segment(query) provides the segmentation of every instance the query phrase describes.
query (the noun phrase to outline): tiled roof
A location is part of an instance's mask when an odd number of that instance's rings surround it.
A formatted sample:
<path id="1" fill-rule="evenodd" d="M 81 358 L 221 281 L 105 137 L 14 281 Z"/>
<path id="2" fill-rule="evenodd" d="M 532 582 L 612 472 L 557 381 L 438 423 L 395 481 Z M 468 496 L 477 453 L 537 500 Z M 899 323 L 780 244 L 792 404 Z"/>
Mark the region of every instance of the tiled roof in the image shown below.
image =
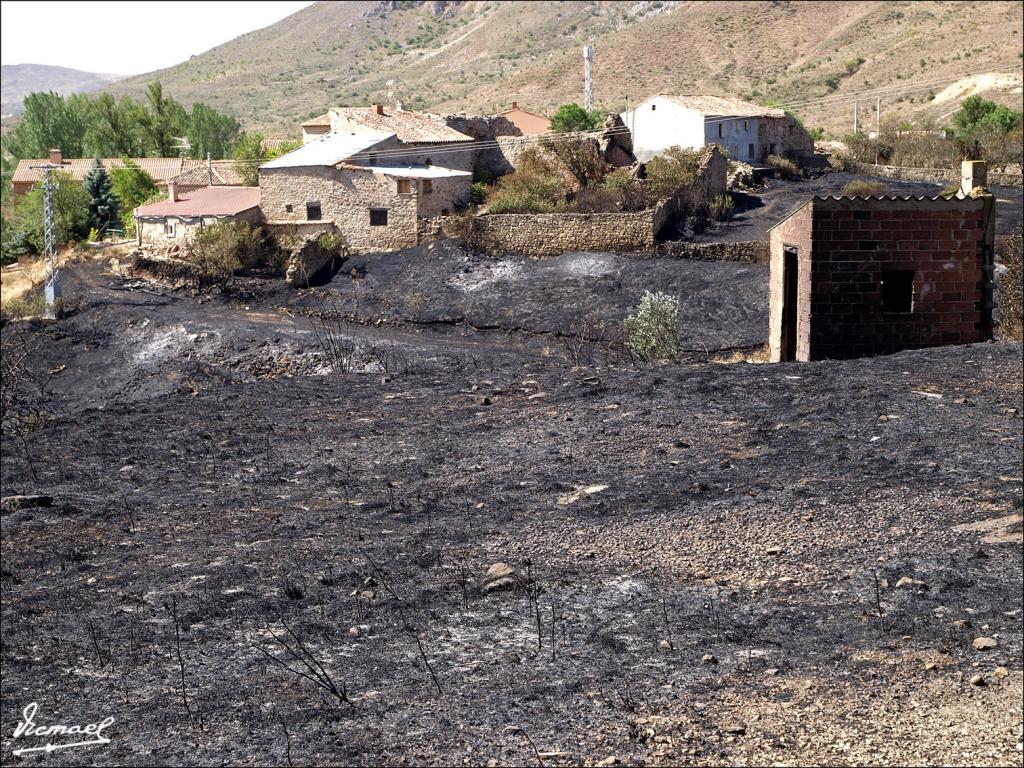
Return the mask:
<path id="1" fill-rule="evenodd" d="M 138 217 L 157 217 L 176 216 L 187 217 L 210 216 L 229 216 L 260 206 L 260 189 L 256 187 L 214 187 L 201 187 L 189 192 L 182 193 L 177 201 L 165 200 L 136 208 L 134 213 Z"/>
<path id="2" fill-rule="evenodd" d="M 368 131 L 356 133 L 341 131 L 333 131 L 317 138 L 296 149 L 260 166 L 261 169 L 333 166 L 394 136 L 393 132 Z"/>
<path id="3" fill-rule="evenodd" d="M 283 146 L 291 144 L 298 144 L 297 140 L 278 138 L 264 138 L 261 146 L 264 151 L 278 149 Z"/>
<path id="4" fill-rule="evenodd" d="M 211 162 L 214 186 L 242 186 L 242 180 L 234 166 L 234 161 L 228 160 L 216 160 Z M 208 186 L 210 182 L 209 177 L 210 176 L 206 162 L 200 164 L 170 179 L 177 185 L 183 187 L 187 186 L 191 187 Z"/>
<path id="5" fill-rule="evenodd" d="M 373 108 L 341 108 L 331 109 L 332 113 L 361 125 L 372 129 L 396 134 L 400 141 L 410 143 L 440 143 L 471 142 L 473 138 L 451 128 L 439 116 L 385 107 L 383 114 L 377 114 Z"/>
<path id="6" fill-rule="evenodd" d="M 157 184 L 165 183 L 168 179 L 199 166 L 205 166 L 205 161 L 188 158 L 131 158 L 130 162 L 149 174 Z M 42 180 L 43 170 L 30 167 L 34 165 L 48 164 L 48 159 L 20 160 L 13 176 L 13 182 L 37 182 Z M 94 159 L 90 158 L 63 159 L 61 171 L 69 174 L 77 181 L 82 181 L 94 165 Z M 122 158 L 105 158 L 100 161 L 108 171 L 112 168 L 125 166 Z"/>
<path id="7" fill-rule="evenodd" d="M 330 126 L 331 121 L 329 112 L 311 119 L 302 123 L 302 127 L 307 127 Z"/>
<path id="8" fill-rule="evenodd" d="M 683 95 L 679 96 L 662 94 L 662 96 L 682 106 L 699 112 L 706 115 L 746 117 L 785 117 L 785 111 L 779 108 L 768 107 L 737 99 L 703 95 Z"/>

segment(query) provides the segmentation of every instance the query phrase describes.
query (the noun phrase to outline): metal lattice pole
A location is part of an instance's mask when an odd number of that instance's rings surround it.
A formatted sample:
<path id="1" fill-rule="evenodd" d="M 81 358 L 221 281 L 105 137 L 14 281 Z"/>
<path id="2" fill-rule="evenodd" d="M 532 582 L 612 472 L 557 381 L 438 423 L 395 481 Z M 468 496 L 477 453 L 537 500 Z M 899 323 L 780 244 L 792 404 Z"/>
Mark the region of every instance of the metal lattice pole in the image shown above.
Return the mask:
<path id="1" fill-rule="evenodd" d="M 58 166 L 48 164 L 44 166 L 33 166 L 44 170 L 44 181 L 43 185 L 44 197 L 44 257 L 46 268 L 45 296 L 46 304 L 46 316 L 51 319 L 56 317 L 57 309 L 57 303 L 61 297 L 57 256 L 57 246 L 53 212 L 53 194 L 56 184 L 51 171 Z"/>
<path id="2" fill-rule="evenodd" d="M 592 65 L 594 54 L 594 50 L 593 46 L 588 45 L 583 48 L 584 66 L 584 107 L 588 112 L 593 110 L 593 94 L 592 71 Z"/>

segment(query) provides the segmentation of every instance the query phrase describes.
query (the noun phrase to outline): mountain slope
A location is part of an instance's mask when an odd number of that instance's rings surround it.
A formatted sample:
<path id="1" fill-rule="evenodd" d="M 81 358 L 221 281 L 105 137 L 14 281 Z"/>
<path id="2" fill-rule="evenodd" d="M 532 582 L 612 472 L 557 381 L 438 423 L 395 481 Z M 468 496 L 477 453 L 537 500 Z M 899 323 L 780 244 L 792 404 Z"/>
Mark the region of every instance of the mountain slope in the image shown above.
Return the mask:
<path id="1" fill-rule="evenodd" d="M 387 98 L 389 79 L 407 107 L 446 111 L 497 111 L 515 99 L 528 108 L 550 112 L 559 102 L 582 100 L 582 45 L 595 44 L 595 97 L 599 107 L 618 109 L 658 92 L 705 92 L 789 103 L 811 125 L 846 131 L 852 111 L 852 95 L 885 86 L 892 94 L 883 99 L 883 114 L 948 113 L 970 88 L 937 105 L 930 98 L 960 77 L 975 76 L 985 95 L 1021 107 L 1022 9 L 1018 2 L 873 2 L 831 2 L 372 2 L 318 3 L 274 25 L 243 36 L 170 69 L 118 82 L 112 90 L 137 93 L 155 76 L 184 104 L 199 100 L 232 112 L 247 126 L 283 134 L 296 134 L 298 122 L 333 106 L 358 105 Z"/>
<path id="2" fill-rule="evenodd" d="M 0 66 L 0 110 L 4 115 L 21 113 L 24 96 L 32 92 L 53 90 L 63 95 L 100 90 L 121 77 L 120 75 L 102 74 L 61 67 L 35 64 L 19 64 Z"/>

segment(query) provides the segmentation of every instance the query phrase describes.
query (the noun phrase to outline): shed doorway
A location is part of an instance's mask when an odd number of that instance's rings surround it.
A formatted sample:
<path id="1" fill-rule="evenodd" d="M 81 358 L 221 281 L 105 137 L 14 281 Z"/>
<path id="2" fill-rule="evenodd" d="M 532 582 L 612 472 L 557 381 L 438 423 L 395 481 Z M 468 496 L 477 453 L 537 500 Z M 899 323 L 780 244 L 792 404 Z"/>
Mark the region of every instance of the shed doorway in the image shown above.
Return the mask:
<path id="1" fill-rule="evenodd" d="M 784 245 L 783 256 L 783 296 L 781 338 L 781 361 L 795 361 L 797 352 L 798 292 L 798 251 L 796 247 Z"/>

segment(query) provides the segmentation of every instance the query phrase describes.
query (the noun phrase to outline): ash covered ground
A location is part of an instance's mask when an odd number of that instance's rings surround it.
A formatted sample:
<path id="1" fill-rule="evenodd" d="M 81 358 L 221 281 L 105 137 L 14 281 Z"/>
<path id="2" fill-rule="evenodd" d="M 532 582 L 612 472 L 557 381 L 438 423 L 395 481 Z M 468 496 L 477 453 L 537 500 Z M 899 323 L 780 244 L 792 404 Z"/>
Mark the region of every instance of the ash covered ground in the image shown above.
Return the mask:
<path id="1" fill-rule="evenodd" d="M 1022 628 L 1022 347 L 1010 342 L 926 350 L 855 361 L 770 365 L 716 363 L 716 354 L 764 344 L 766 267 L 573 253 L 545 262 L 481 259 L 441 246 L 348 261 L 328 286 L 298 293 L 268 282 L 242 281 L 225 296 L 198 298 L 105 274 L 95 262 L 69 269 L 70 316 L 52 325 L 7 324 L 4 339 L 28 345 L 37 428 L 2 440 L 2 494 L 49 494 L 53 506 L 4 510 L 2 517 L 2 749 L 5 764 L 613 764 L 1021 764 Z M 633 365 L 599 332 L 580 346 L 579 320 L 619 322 L 647 289 L 679 294 L 686 361 L 664 366 Z M 89 722 L 113 715 L 109 745 L 13 758 L 13 728 L 29 701 L 39 702 L 38 723 Z M 498 562 L 514 570 L 506 587 L 487 591 L 486 572 Z M 309 317 L 328 307 L 333 321 Z"/>

